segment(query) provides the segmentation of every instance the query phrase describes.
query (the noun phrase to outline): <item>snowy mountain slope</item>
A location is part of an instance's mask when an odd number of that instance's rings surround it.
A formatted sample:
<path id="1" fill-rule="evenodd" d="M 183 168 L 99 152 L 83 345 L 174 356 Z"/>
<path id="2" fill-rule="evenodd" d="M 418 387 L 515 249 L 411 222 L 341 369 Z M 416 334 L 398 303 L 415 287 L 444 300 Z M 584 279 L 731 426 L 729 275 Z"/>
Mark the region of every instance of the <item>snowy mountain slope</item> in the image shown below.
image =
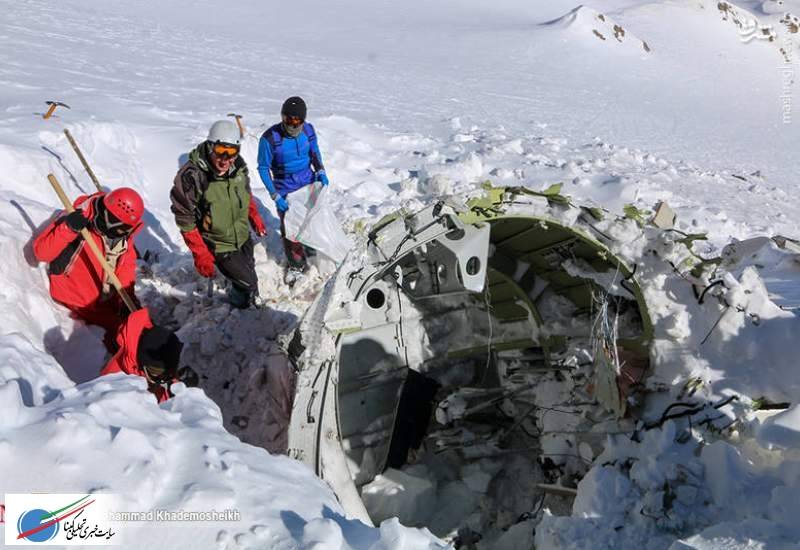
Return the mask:
<path id="1" fill-rule="evenodd" d="M 402 206 L 415 209 L 442 195 L 475 193 L 483 180 L 538 189 L 560 180 L 576 202 L 591 201 L 619 214 L 628 202 L 649 210 L 662 198 L 677 210 L 682 229 L 709 232 L 709 242 L 694 245 L 698 254 L 715 257 L 730 240 L 762 235 L 800 236 L 793 166 L 799 123 L 784 124 L 781 96 L 796 89 L 783 81 L 786 69 L 797 70 L 796 54 L 787 65 L 778 44 L 797 54 L 800 41 L 780 21 L 783 11 L 763 2 L 736 3 L 779 31 L 778 43 L 749 38 L 714 2 L 600 2 L 582 7 L 560 0 L 543 7 L 520 1 L 481 2 L 354 2 L 267 5 L 250 1 L 224 7 L 208 1 L 145 2 L 0 2 L 0 248 L 1 385 L 3 414 L 0 490 L 117 490 L 143 506 L 203 507 L 220 498 L 243 509 L 244 521 L 232 527 L 216 526 L 196 534 L 204 547 L 311 546 L 314 540 L 338 549 L 342 535 L 351 547 L 399 548 L 433 544 L 425 535 L 388 523 L 378 533 L 344 519 L 329 491 L 298 465 L 237 442 L 220 427 L 257 444 L 257 436 L 233 425 L 235 393 L 209 386 L 208 393 L 225 411 L 193 389 L 159 410 L 137 382 L 121 377 L 91 382 L 105 359 L 97 331 L 73 322 L 49 300 L 44 266 L 36 266 L 26 245 L 58 205 L 44 175 L 55 172 L 72 197 L 93 187 L 60 131 L 68 126 L 105 186 L 133 185 L 145 196 L 148 213 L 140 247 L 160 254 L 160 261 L 142 277 L 142 295 L 161 321 L 189 323 L 188 340 L 217 325 L 212 315 L 196 312 L 204 286 L 196 276 L 168 208 L 168 189 L 183 155 L 204 136 L 210 122 L 231 112 L 242 113 L 249 132 L 242 153 L 254 167 L 258 134 L 275 121 L 281 100 L 297 92 L 308 99 L 346 228 L 354 229 Z M 700 347 L 722 309 L 697 307 L 689 287 L 657 279 L 650 284 L 661 311 L 660 381 L 676 392 L 689 378 L 703 378 L 705 397 L 712 400 L 732 393 L 795 402 L 799 391 L 795 370 L 797 317 L 764 301 L 760 327 L 743 314 L 728 315 Z M 315 277 L 291 293 L 280 285 L 281 256 L 274 209 L 256 177 L 254 187 L 272 234 L 256 250 L 262 293 L 270 309 L 255 321 L 269 325 L 264 344 L 269 350 L 301 314 L 324 277 Z M 652 480 L 634 476 L 636 498 L 620 499 L 618 509 L 594 507 L 592 498 L 609 499 L 618 476 L 597 469 L 581 487 L 575 513 L 600 517 L 592 521 L 559 519 L 561 531 L 546 531 L 563 545 L 581 546 L 581 537 L 594 537 L 607 517 L 638 513 L 635 503 L 656 497 Z M 784 460 L 787 465 L 755 479 L 779 489 L 766 502 L 774 522 L 797 486 L 795 451 L 765 453 L 750 442 L 745 454 L 755 465 Z M 736 502 L 691 527 L 762 516 L 757 508 Z M 243 342 L 221 340 L 212 360 L 191 342 L 189 352 L 222 369 Z M 748 474 L 726 448 L 706 464 L 734 463 L 716 486 Z M 668 432 L 640 449 L 662 448 L 653 470 L 688 459 L 672 459 Z M 173 547 L 188 536 L 178 529 L 160 531 L 148 546 Z M 611 20 L 626 30 L 625 40 L 646 41 L 651 52 L 610 40 Z M 71 104 L 47 122 L 39 117 L 48 98 Z M 755 523 L 729 536 L 741 542 L 763 527 L 780 540 L 782 532 Z M 606 532 L 608 545 L 630 544 L 650 527 L 629 536 Z M 737 272 L 745 290 L 761 296 L 759 278 Z M 641 450 L 609 444 L 609 459 L 621 460 Z M 781 431 L 761 434 L 764 445 L 792 441 Z M 724 547 L 713 528 L 696 545 Z M 781 273 L 791 286 L 799 277 L 789 260 Z M 774 267 L 780 259 L 763 252 L 762 261 Z M 784 1 L 786 11 L 800 13 L 800 4 Z M 305 493 L 286 490 L 287 476 Z M 759 431 L 757 419 L 742 432 Z M 261 393 L 245 396 L 258 406 Z M 660 533 L 662 546 L 675 538 Z"/>
<path id="2" fill-rule="evenodd" d="M 273 92 L 288 88 L 304 88 L 316 114 L 339 114 L 375 122 L 389 122 L 398 130 L 429 130 L 439 119 L 457 116 L 496 120 L 516 132 L 533 122 L 548 123 L 553 131 L 584 139 L 599 136 L 613 142 L 697 161 L 714 168 L 744 166 L 785 182 L 790 175 L 790 157 L 780 155 L 797 136 L 796 125 L 781 124 L 782 59 L 775 45 L 756 40 L 744 44 L 737 27 L 724 19 L 715 2 L 679 3 L 622 2 L 590 6 L 654 48 L 651 55 L 621 57 L 593 35 L 571 41 L 572 32 L 544 24 L 577 7 L 566 2 L 549 3 L 543 11 L 509 0 L 490 10 L 477 3 L 409 6 L 405 10 L 385 1 L 366 11 L 351 1 L 335 7 L 319 5 L 301 16 L 299 7 L 239 5 L 231 8 L 225 18 L 236 31 L 234 43 L 201 16 L 186 27 L 184 13 L 214 13 L 210 3 L 173 4 L 173 9 L 153 11 L 147 1 L 131 13 L 115 2 L 105 7 L 102 25 L 96 6 L 58 7 L 35 3 L 8 7 L 15 47 L 28 51 L 22 72 L 11 61 L 3 70 L 24 96 L 39 99 L 39 90 L 68 91 L 63 99 L 82 109 L 80 97 L 98 95 L 112 99 L 87 109 L 86 114 L 112 113 L 121 106 L 148 108 L 171 124 L 190 125 L 208 109 L 237 110 L 260 125 L 264 113 L 275 113 L 282 95 Z M 294 25 L 274 24 L 279 21 L 300 21 L 310 17 L 303 40 L 293 40 Z M 48 16 L 58 23 L 58 32 L 47 31 Z M 36 39 L 39 28 L 48 36 L 47 43 Z M 759 15 L 777 26 L 778 16 Z M 41 12 L 41 22 L 26 20 Z M 114 73 L 131 75 L 129 79 L 115 78 Z M 293 44 L 283 51 L 278 44 Z"/>

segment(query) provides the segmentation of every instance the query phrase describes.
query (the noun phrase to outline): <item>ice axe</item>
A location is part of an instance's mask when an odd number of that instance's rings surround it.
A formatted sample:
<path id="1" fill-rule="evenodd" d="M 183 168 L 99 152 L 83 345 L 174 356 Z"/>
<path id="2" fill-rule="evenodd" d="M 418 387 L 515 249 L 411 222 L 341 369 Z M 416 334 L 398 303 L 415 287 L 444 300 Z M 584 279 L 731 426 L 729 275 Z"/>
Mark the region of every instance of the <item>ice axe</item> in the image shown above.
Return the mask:
<path id="1" fill-rule="evenodd" d="M 100 250 L 87 229 L 83 228 L 80 233 L 92 252 L 101 264 L 103 270 L 125 304 L 131 313 L 138 309 L 131 298 L 124 289 L 120 281 Z M 61 201 L 65 209 L 69 213 L 75 211 L 71 201 L 69 200 L 55 176 L 52 174 L 48 174 L 47 178 Z"/>
<path id="2" fill-rule="evenodd" d="M 66 127 L 63 131 L 73 149 L 90 177 L 98 191 L 103 192 L 98 180 L 81 151 L 77 143 L 67 128 Z M 46 103 L 50 106 L 47 112 L 43 116 L 44 120 L 50 118 L 57 107 L 60 106 L 70 109 L 69 105 L 62 102 L 54 101 L 47 101 Z"/>
<path id="3" fill-rule="evenodd" d="M 227 116 L 236 118 L 235 119 L 240 132 L 240 138 L 243 138 L 245 134 L 245 130 L 243 125 L 241 121 L 242 117 L 242 115 L 235 113 L 228 113 Z"/>
<path id="4" fill-rule="evenodd" d="M 56 101 L 46 101 L 46 103 L 49 107 L 47 111 L 42 116 L 45 120 L 50 118 L 53 114 L 57 107 L 60 106 L 70 109 L 70 106 L 62 102 Z"/>
<path id="5" fill-rule="evenodd" d="M 81 151 L 77 143 L 69 131 L 66 127 L 63 131 L 74 151 L 99 192 L 103 192 L 103 191 L 96 176 Z"/>

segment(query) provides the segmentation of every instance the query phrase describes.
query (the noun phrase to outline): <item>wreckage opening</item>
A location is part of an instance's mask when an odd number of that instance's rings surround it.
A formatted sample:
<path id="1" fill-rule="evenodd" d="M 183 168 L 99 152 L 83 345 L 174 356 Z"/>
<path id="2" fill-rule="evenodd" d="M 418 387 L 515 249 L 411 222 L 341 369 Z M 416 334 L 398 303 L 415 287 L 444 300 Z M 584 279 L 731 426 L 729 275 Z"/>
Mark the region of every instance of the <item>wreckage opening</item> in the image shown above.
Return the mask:
<path id="1" fill-rule="evenodd" d="M 479 532 L 485 541 L 495 540 L 516 523 L 535 520 L 547 494 L 548 507 L 568 511 L 568 496 L 602 446 L 607 433 L 616 430 L 632 401 L 632 389 L 647 373 L 650 321 L 632 270 L 584 231 L 549 218 L 480 211 L 458 212 L 440 203 L 419 213 L 380 224 L 370 235 L 369 265 L 338 275 L 353 299 L 346 314 L 340 303 L 328 306 L 326 325 L 337 333 L 335 358 L 296 396 L 289 451 L 312 464 L 329 481 L 350 513 L 367 512 L 374 522 L 394 515 L 410 525 L 425 525 L 438 535 L 468 537 Z M 326 368 L 332 373 L 333 385 L 320 380 Z"/>

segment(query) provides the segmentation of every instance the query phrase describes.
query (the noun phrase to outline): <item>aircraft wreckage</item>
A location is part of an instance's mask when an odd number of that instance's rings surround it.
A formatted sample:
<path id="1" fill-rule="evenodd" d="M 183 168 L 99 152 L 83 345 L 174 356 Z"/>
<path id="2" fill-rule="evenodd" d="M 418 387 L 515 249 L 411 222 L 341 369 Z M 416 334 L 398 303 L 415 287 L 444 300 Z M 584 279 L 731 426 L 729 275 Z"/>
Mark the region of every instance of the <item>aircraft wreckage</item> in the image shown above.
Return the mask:
<path id="1" fill-rule="evenodd" d="M 315 299 L 287 341 L 281 338 L 280 315 L 262 308 L 232 312 L 226 303 L 199 311 L 186 301 L 184 331 L 196 338 L 184 347 L 183 361 L 198 368 L 202 387 L 220 406 L 225 427 L 242 440 L 303 461 L 331 486 L 349 515 L 370 523 L 393 517 L 451 539 L 465 527 L 481 534 L 483 547 L 492 547 L 505 533 L 532 528 L 544 506 L 557 515 L 569 515 L 577 484 L 603 451 L 610 435 L 630 437 L 654 419 L 649 394 L 668 391 L 663 382 L 649 377 L 656 369 L 671 369 L 671 361 L 710 339 L 725 315 L 733 325 L 757 320 L 764 307 L 800 310 L 794 274 L 800 261 L 800 243 L 784 237 L 761 237 L 729 243 L 713 258 L 700 258 L 691 247 L 705 235 L 685 233 L 674 227 L 674 214 L 663 203 L 654 214 L 627 207 L 621 216 L 593 206 L 577 206 L 555 186 L 540 193 L 523 188 L 491 188 L 467 202 L 442 201 L 416 212 L 396 212 L 365 233 Z M 694 326 L 680 325 L 686 306 L 694 309 Z M 703 331 L 685 340 L 690 329 Z"/>
<path id="2" fill-rule="evenodd" d="M 573 206 L 555 187 L 540 194 L 523 188 L 488 188 L 486 196 L 461 205 L 439 202 L 413 214 L 399 213 L 384 219 L 372 229 L 360 251 L 353 251 L 306 312 L 288 348 L 298 374 L 289 431 L 288 454 L 308 465 L 333 488 L 348 514 L 370 522 L 360 490 L 388 468 L 401 468 L 430 454 L 453 452 L 467 460 L 519 452 L 544 456 L 578 479 L 602 446 L 604 426 L 616 426 L 637 404 L 637 388 L 648 374 L 652 325 L 635 270 L 614 252 L 615 234 L 636 224 L 596 209 Z M 573 414 L 547 414 L 567 406 Z"/>

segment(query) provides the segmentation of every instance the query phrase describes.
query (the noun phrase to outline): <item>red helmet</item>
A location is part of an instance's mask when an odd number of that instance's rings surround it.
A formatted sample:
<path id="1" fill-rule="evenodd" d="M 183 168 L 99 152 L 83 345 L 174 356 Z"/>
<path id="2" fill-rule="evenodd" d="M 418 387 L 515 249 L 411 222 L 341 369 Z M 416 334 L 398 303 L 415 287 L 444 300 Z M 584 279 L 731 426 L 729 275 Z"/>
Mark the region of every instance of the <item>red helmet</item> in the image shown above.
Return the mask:
<path id="1" fill-rule="evenodd" d="M 126 187 L 122 187 L 109 192 L 104 198 L 104 204 L 108 211 L 119 220 L 127 225 L 134 226 L 138 224 L 142 217 L 144 212 L 144 206 L 143 201 L 139 194 L 134 190 Z"/>

